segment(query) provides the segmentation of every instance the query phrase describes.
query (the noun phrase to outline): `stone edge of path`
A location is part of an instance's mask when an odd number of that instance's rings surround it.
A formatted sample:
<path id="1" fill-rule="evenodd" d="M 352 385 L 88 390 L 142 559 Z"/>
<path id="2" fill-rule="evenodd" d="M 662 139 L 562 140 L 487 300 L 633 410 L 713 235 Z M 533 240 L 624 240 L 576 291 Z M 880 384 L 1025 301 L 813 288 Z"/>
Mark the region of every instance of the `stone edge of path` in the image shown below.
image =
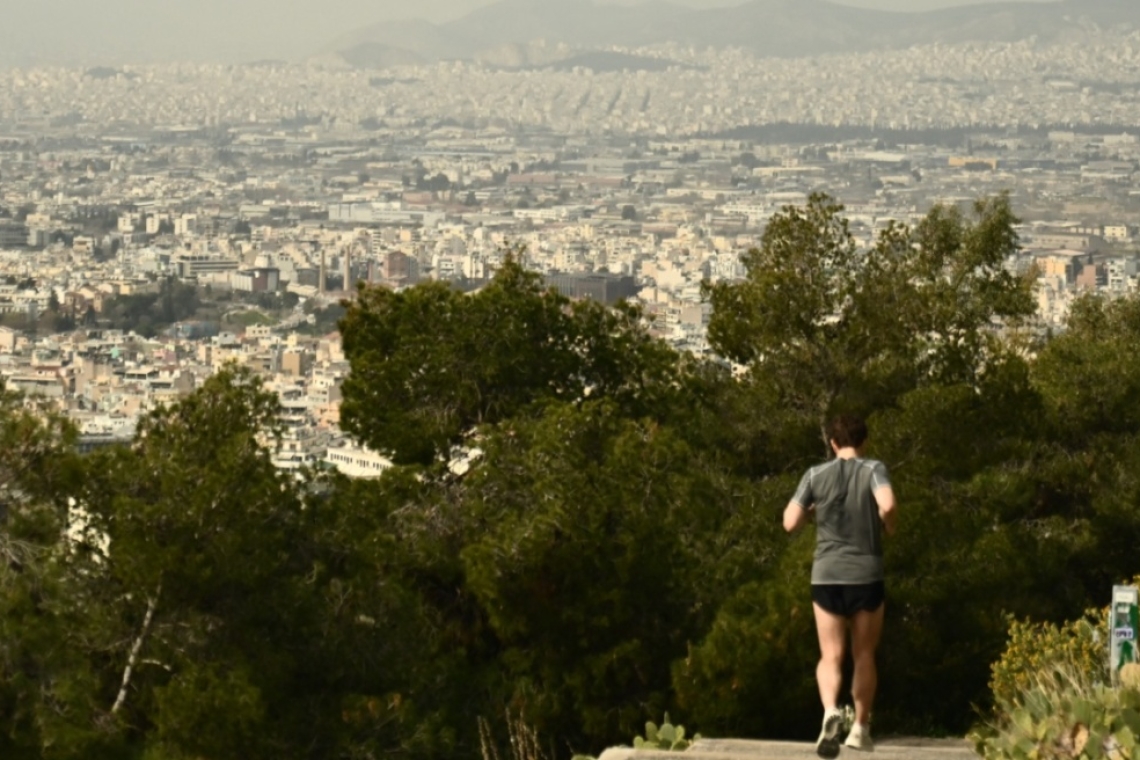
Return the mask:
<path id="1" fill-rule="evenodd" d="M 951 739 L 931 739 L 915 737 L 885 737 L 875 741 L 876 750 L 893 753 L 903 751 L 919 753 L 955 753 L 967 756 L 976 756 L 970 743 L 965 738 Z M 812 746 L 808 743 L 798 742 L 752 740 L 727 738 L 722 739 L 700 739 L 692 744 L 690 750 L 703 753 L 730 754 L 758 754 L 768 750 L 786 751 L 797 747 Z"/>
<path id="2" fill-rule="evenodd" d="M 683 753 L 688 760 L 775 760 L 782 758 L 816 757 L 812 743 L 729 739 L 700 739 Z M 890 738 L 876 745 L 876 752 L 867 759 L 875 757 L 904 757 L 919 760 L 961 760 L 978 757 L 965 740 L 935 740 Z M 614 747 L 604 751 L 598 760 L 676 760 L 678 753 L 661 750 L 637 749 L 629 747 Z M 863 754 L 850 751 L 846 754 L 850 757 Z"/>

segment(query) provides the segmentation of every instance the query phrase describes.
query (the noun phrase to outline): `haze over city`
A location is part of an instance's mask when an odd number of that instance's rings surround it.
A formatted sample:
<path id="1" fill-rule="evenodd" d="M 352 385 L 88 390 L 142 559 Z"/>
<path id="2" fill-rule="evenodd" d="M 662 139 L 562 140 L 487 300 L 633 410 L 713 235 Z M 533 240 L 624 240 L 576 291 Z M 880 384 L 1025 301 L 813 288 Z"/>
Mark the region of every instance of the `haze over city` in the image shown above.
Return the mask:
<path id="1" fill-rule="evenodd" d="M 321 50 L 331 41 L 358 28 L 386 21 L 414 19 L 438 23 L 456 21 L 472 11 L 494 5 L 493 0 L 425 0 L 412 6 L 397 1 L 333 0 L 324 3 L 313 0 L 206 0 L 157 4 L 135 0 L 43 0 L 32 3 L 15 3 L 5 11 L 5 22 L 0 28 L 0 67 L 24 63 L 135 63 L 166 60 L 241 62 L 269 58 L 300 60 Z M 971 5 L 970 0 L 842 0 L 841 5 L 907 13 Z M 734 0 L 678 0 L 672 5 L 696 9 L 726 8 L 742 5 Z M 534 0 L 525 5 L 551 15 L 568 6 L 582 6 L 573 0 Z M 779 11 L 783 4 L 758 1 Z M 638 6 L 642 3 L 622 0 L 621 6 Z M 1051 4 L 1049 0 L 1021 0 L 1028 3 Z"/>

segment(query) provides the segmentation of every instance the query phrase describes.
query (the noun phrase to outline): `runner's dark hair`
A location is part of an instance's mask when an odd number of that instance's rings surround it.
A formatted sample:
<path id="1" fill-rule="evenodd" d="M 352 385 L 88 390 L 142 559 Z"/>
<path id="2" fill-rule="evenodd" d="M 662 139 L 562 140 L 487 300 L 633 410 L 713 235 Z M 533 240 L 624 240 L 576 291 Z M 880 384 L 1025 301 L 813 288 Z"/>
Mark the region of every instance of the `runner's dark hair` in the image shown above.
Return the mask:
<path id="1" fill-rule="evenodd" d="M 829 440 L 835 442 L 840 448 L 851 447 L 858 448 L 862 446 L 867 437 L 868 433 L 866 424 L 862 418 L 851 414 L 840 414 L 828 423 L 826 431 Z"/>

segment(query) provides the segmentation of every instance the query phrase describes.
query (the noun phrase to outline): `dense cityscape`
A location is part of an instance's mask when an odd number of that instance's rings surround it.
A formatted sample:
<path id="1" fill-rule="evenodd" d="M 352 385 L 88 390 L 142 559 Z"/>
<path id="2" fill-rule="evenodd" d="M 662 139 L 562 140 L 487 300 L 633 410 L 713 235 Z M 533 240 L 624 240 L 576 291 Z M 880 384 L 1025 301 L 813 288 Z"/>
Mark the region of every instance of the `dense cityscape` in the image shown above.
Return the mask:
<path id="1" fill-rule="evenodd" d="M 285 404 L 291 432 L 277 459 L 283 468 L 325 461 L 353 475 L 377 474 L 387 461 L 346 441 L 337 426 L 338 388 L 347 371 L 335 323 L 359 281 L 399 289 L 431 278 L 474 291 L 494 273 L 508 247 L 524 246 L 526 263 L 567 296 L 640 303 L 653 332 L 683 350 L 704 354 L 710 305 L 702 300 L 701 283 L 742 277 L 739 254 L 759 244 L 767 220 L 785 205 L 802 205 L 813 192 L 827 192 L 843 203 L 857 239 L 867 246 L 890 221 L 915 222 L 934 204 L 969 206 L 975 199 L 1008 191 L 1019 216 L 1022 253 L 1007 266 L 1022 274 L 1035 267 L 1040 328 L 1061 328 L 1074 296 L 1083 291 L 1134 292 L 1140 270 L 1134 227 L 1140 132 L 1123 126 L 1140 122 L 1140 35 L 1090 30 L 1076 43 L 965 43 L 799 59 L 769 59 L 741 50 L 699 50 L 672 45 L 580 55 L 571 66 L 521 69 L 472 60 L 368 69 L 329 55 L 298 63 L 9 69 L 0 73 L 0 278 L 0 359 L 9 387 L 58 398 L 91 444 L 130 439 L 140 413 L 194 388 L 225 362 L 238 361 L 262 372 Z"/>

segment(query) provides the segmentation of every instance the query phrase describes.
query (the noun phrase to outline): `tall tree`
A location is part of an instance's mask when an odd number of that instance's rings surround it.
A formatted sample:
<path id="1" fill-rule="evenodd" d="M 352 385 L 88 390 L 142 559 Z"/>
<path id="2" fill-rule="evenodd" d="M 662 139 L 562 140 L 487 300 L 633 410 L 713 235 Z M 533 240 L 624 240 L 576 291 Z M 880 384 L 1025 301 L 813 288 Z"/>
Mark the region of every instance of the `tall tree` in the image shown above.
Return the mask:
<path id="1" fill-rule="evenodd" d="M 82 576 L 98 571 L 82 547 L 82 515 L 74 512 L 71 498 L 78 494 L 83 479 L 81 463 L 74 450 L 77 434 L 73 425 L 48 405 L 0 388 L 0 652 L 0 756 L 16 758 L 103 757 L 115 746 L 113 733 L 105 730 L 106 707 L 98 703 L 99 670 L 89 657 L 87 641 L 98 626 Z"/>
<path id="2" fill-rule="evenodd" d="M 105 450 L 92 456 L 83 502 L 107 547 L 99 581 L 104 607 L 116 618 L 116 637 L 107 644 L 108 669 L 102 697 L 108 713 L 131 740 L 161 752 L 164 757 L 277 756 L 283 753 L 300 757 L 327 747 L 336 733 L 340 706 L 329 701 L 318 627 L 319 591 L 306 580 L 313 567 L 305 513 L 294 482 L 271 463 L 271 447 L 277 424 L 278 402 L 250 372 L 232 367 L 213 376 L 196 392 L 143 418 L 132 446 Z"/>
<path id="3" fill-rule="evenodd" d="M 647 337 L 635 309 L 610 310 L 591 301 L 574 303 L 542 285 L 540 276 L 527 270 L 510 254 L 490 284 L 472 295 L 463 295 L 443 283 L 428 283 L 400 292 L 364 287 L 341 323 L 345 352 L 354 369 L 343 387 L 342 426 L 374 449 L 391 453 L 396 462 L 426 464 L 446 458 L 479 425 L 490 424 L 521 414 L 547 401 L 570 401 L 604 394 L 646 408 L 648 388 L 666 389 L 676 367 L 676 354 Z"/>
<path id="4" fill-rule="evenodd" d="M 461 554 L 468 586 L 486 612 L 489 625 L 502 648 L 499 659 L 511 704 L 545 732 L 583 751 L 623 740 L 652 713 L 668 708 L 670 660 L 683 654 L 685 642 L 699 631 L 707 613 L 693 594 L 717 530 L 733 507 L 720 483 L 706 469 L 692 465 L 700 459 L 673 430 L 650 421 L 627 418 L 608 400 L 583 403 L 550 405 L 539 419 L 507 421 L 484 439 L 484 456 L 465 481 L 461 504 L 472 519 L 471 538 Z"/>
<path id="5" fill-rule="evenodd" d="M 771 219 L 759 246 L 742 257 L 748 274 L 742 283 L 721 282 L 706 289 L 714 309 L 708 332 L 713 349 L 773 383 L 781 401 L 817 424 L 839 407 L 868 412 L 891 405 L 902 393 L 921 384 L 972 381 L 992 358 L 997 345 L 994 328 L 1032 314 L 1029 283 L 1008 273 L 1003 265 L 1018 249 L 1013 217 L 1006 196 L 977 202 L 973 221 L 954 210 L 936 206 L 914 230 L 891 224 L 868 250 L 858 249 L 841 206 L 826 195 L 815 194 L 804 208 L 788 207 Z"/>

